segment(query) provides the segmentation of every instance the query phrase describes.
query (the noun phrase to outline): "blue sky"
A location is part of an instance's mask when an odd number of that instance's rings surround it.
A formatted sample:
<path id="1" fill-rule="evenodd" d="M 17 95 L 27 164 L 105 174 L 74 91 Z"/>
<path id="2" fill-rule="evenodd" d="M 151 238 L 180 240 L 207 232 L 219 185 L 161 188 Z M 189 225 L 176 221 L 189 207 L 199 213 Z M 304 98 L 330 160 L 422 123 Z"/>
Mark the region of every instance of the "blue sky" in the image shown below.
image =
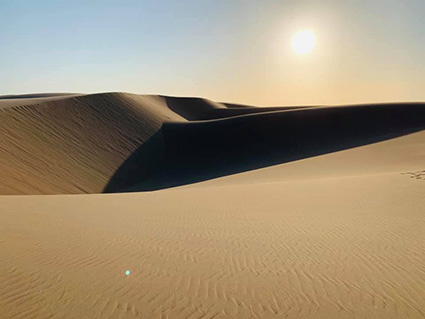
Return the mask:
<path id="1" fill-rule="evenodd" d="M 425 100 L 424 78 L 425 70 L 425 0 L 391 0 L 357 1 L 327 0 L 317 1 L 251 0 L 109 1 L 82 1 L 40 0 L 36 1 L 0 0 L 0 94 L 11 94 L 41 92 L 88 92 L 123 91 L 144 94 L 162 94 L 188 96 L 202 96 L 215 100 L 263 105 L 324 104 Z M 290 42 L 293 34 L 306 28 L 315 30 L 317 41 L 316 49 L 308 56 L 298 57 L 291 51 Z"/>

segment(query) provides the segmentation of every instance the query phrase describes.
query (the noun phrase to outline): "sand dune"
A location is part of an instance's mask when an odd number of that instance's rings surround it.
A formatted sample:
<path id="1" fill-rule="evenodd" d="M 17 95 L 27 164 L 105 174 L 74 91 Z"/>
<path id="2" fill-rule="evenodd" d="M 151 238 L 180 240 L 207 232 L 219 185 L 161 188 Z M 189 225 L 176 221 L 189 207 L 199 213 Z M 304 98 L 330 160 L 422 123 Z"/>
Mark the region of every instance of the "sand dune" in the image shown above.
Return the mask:
<path id="1" fill-rule="evenodd" d="M 106 94 L 80 96 L 50 101 L 44 101 L 39 104 L 21 105 L 4 109 L 0 114 L 1 121 L 0 132 L 2 138 L 0 142 L 1 172 L 0 194 L 71 193 L 86 193 L 101 192 L 119 165 L 137 148 L 157 132 L 165 120 L 178 120 L 182 118 L 161 105 L 162 99 L 155 97 L 142 97 L 112 93 Z"/>
<path id="2" fill-rule="evenodd" d="M 219 186 L 242 184 L 272 183 L 281 181 L 290 182 L 305 181 L 326 178 L 335 178 L 361 176 L 383 175 L 392 174 L 403 174 L 415 178 L 423 176 L 425 141 L 425 131 L 421 131 L 415 133 L 384 141 L 329 154 L 325 154 L 288 163 L 264 168 L 190 185 L 184 187 Z"/>
<path id="3" fill-rule="evenodd" d="M 363 105 L 357 106 L 308 108 L 252 114 L 211 121 L 199 121 L 187 123 L 164 123 L 162 130 L 167 150 L 165 164 L 162 169 L 129 190 L 151 190 L 191 183 L 292 161 L 386 140 L 425 129 L 425 104 L 389 104 L 387 105 Z"/>
<path id="4" fill-rule="evenodd" d="M 101 193 L 118 168 L 137 148 L 141 147 L 159 131 L 165 121 L 186 122 L 186 118 L 199 118 L 216 109 L 230 110 L 225 105 L 197 98 L 187 99 L 153 96 L 142 96 L 120 93 L 108 93 L 91 95 L 65 94 L 36 94 L 0 97 L 0 133 L 2 137 L 0 142 L 1 172 L 0 194 L 42 194 L 65 193 Z M 138 158 L 136 171 L 129 173 L 127 168 L 126 180 L 136 174 L 138 181 L 143 180 L 152 168 L 161 162 L 162 138 L 155 138 L 143 150 L 146 160 Z M 247 107 L 245 112 L 262 112 L 257 108 Z M 141 167 L 139 163 L 146 163 L 147 167 Z M 227 115 L 214 115 L 210 117 L 222 117 Z M 181 100 L 190 102 L 181 104 Z M 155 144 L 151 151 L 150 144 Z"/>
<path id="5" fill-rule="evenodd" d="M 425 106 L 421 104 L 395 104 L 348 106 L 343 107 L 267 108 L 228 105 L 197 98 L 184 98 L 157 96 L 143 96 L 120 93 L 107 93 L 90 95 L 36 95 L 0 98 L 0 118 L 1 126 L 0 155 L 2 159 L 0 173 L 0 194 L 49 194 L 114 192 L 133 190 L 151 190 L 187 184 L 354 147 L 408 134 L 425 128 Z M 21 105 L 28 98 L 32 99 L 30 104 Z"/>
<path id="6" fill-rule="evenodd" d="M 89 95 L 20 97 L 0 99 L 0 194 L 62 194 L 58 195 L 0 196 L 0 318 L 359 318 L 425 318 L 425 150 L 425 105 L 407 104 L 262 109 L 248 106 L 234 106 L 200 99 L 108 93 Z M 151 192 L 110 194 L 70 195 L 63 194 L 111 191 L 159 189 L 179 185 L 179 187 Z"/>
<path id="7" fill-rule="evenodd" d="M 176 113 L 181 115 L 186 119 L 190 121 L 216 119 L 248 114 L 261 113 L 294 109 L 301 109 L 304 107 L 258 107 L 214 102 L 209 100 L 198 98 L 193 98 L 171 97 L 163 96 L 166 102 L 168 107 Z"/>

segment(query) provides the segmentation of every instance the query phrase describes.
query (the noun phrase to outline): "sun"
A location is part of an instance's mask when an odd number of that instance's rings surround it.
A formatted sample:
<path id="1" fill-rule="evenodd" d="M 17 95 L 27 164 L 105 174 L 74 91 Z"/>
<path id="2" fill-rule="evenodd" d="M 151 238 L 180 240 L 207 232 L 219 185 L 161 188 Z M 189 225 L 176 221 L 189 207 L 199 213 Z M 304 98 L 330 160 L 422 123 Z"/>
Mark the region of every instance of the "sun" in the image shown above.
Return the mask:
<path id="1" fill-rule="evenodd" d="M 310 53 L 314 48 L 316 43 L 316 39 L 315 35 L 313 31 L 305 30 L 304 31 L 300 31 L 295 34 L 292 39 L 292 48 L 295 53 L 299 55 L 304 55 Z"/>

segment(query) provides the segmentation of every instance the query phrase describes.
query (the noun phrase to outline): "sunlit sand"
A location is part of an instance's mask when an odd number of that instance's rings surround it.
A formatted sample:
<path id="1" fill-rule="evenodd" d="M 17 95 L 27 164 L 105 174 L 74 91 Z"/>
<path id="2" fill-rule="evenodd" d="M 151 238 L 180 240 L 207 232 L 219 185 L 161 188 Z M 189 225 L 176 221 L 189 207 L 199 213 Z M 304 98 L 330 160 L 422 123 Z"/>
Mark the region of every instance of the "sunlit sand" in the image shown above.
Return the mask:
<path id="1" fill-rule="evenodd" d="M 425 104 L 396 104 L 295 108 L 260 108 L 230 105 L 206 100 L 114 93 L 91 95 L 43 96 L 0 99 L 0 318 L 422 318 L 425 314 L 424 228 L 425 224 Z"/>

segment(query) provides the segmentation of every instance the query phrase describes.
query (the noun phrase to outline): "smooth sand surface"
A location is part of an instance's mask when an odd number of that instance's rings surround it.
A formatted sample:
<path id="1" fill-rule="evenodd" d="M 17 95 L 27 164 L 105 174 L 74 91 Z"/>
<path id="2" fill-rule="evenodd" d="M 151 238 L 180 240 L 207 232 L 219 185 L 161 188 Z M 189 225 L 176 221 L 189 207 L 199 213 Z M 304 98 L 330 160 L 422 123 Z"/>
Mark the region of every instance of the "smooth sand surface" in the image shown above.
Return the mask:
<path id="1" fill-rule="evenodd" d="M 151 192 L 113 194 L 0 196 L 0 318 L 425 318 L 425 131 L 405 116 L 402 129 L 395 135 L 369 140 L 369 136 L 340 132 L 357 143 L 342 146 L 332 139 L 329 150 L 254 170 L 244 169 L 230 175 L 180 187 Z M 83 180 L 82 185 L 92 185 L 86 192 L 98 192 L 140 143 L 149 156 L 133 157 L 132 163 L 141 158 L 144 167 L 156 168 L 148 159 L 152 156 L 156 159 L 160 151 L 171 152 L 165 138 L 163 149 L 144 144 L 149 141 L 164 141 L 163 125 L 191 127 L 201 137 L 211 135 L 200 121 L 188 123 L 181 109 L 177 112 L 164 97 L 111 93 L 44 102 L 41 108 L 14 109 L 14 114 L 0 112 L 1 120 L 7 114 L 13 126 L 6 130 L 1 126 L 3 136 L 17 135 L 1 148 L 2 178 L 0 184 L 3 193 L 26 193 L 72 191 L 70 180 Z M 39 177 L 34 160 L 41 157 L 58 160 L 58 166 L 68 165 L 54 174 L 47 170 Z M 228 123 L 261 123 L 268 113 L 261 118 L 251 115 L 222 120 Z M 27 174 L 19 183 L 4 173 L 5 169 Z M 312 145 L 301 130 L 297 140 L 306 143 L 290 149 L 295 152 L 303 145 Z M 52 153 L 54 143 L 66 143 L 68 149 Z M 86 131 L 68 119 L 79 118 L 88 125 Z M 333 116 L 345 121 L 338 111 L 324 113 L 327 119 Z M 303 113 L 294 117 L 307 120 L 312 113 Z M 79 143 L 68 140 L 85 132 Z M 221 119 L 207 122 L 226 126 Z M 382 133 L 382 129 L 365 131 L 369 134 Z M 42 133 L 31 131 L 35 122 Z M 185 153 L 190 142 L 180 144 Z M 318 138 L 330 140 L 330 136 L 317 134 Z M 211 114 L 222 105 L 209 107 Z M 10 156 L 7 152 L 14 144 L 16 148 Z M 365 121 L 359 127 L 366 129 L 369 122 Z M 86 152 L 94 158 L 79 157 Z M 116 146 L 104 150 L 106 143 Z M 367 139 L 360 144 L 359 137 Z"/>
<path id="2" fill-rule="evenodd" d="M 424 262 L 425 236 L 425 181 L 400 174 L 379 175 L 257 184 L 249 184 L 197 189 L 171 190 L 140 194 L 7 197 L 1 197 L 0 220 L 1 239 L 0 252 L 0 312 L 3 318 L 301 318 L 422 318 L 425 314 L 425 271 Z"/>

